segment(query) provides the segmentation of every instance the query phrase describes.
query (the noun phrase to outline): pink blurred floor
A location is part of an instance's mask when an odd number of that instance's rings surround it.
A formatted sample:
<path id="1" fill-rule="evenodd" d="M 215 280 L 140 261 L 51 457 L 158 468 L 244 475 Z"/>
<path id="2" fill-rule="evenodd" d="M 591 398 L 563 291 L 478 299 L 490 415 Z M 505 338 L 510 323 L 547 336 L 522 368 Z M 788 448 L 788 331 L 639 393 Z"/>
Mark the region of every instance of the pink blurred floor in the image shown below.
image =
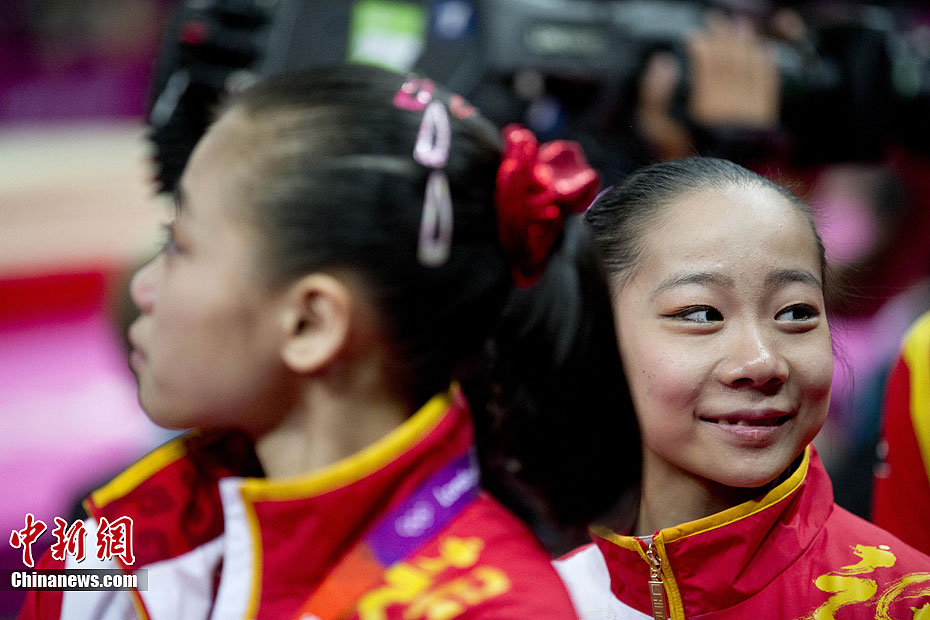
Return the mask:
<path id="1" fill-rule="evenodd" d="M 165 432 L 152 425 L 140 410 L 136 400 L 134 380 L 125 363 L 117 329 L 106 309 L 107 273 L 87 273 L 0 279 L 0 497 L 5 498 L 0 504 L 0 567 L 21 567 L 21 552 L 8 545 L 10 531 L 23 528 L 25 514 L 30 512 L 50 526 L 34 548 L 47 547 L 52 541 L 51 531 L 55 515 L 69 520 L 75 504 L 91 487 L 102 482 L 166 437 Z M 11 617 L 19 605 L 19 593 L 0 592 L 0 617 Z"/>

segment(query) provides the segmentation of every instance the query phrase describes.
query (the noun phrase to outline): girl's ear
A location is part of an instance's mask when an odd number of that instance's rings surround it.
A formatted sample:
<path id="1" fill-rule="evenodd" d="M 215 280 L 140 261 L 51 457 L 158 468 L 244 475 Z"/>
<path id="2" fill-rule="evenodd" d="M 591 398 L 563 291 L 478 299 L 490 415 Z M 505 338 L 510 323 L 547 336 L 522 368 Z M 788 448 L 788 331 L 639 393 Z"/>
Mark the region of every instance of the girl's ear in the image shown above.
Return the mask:
<path id="1" fill-rule="evenodd" d="M 352 292 L 342 281 L 329 275 L 317 273 L 303 277 L 293 284 L 287 294 L 285 311 L 283 315 L 284 341 L 281 352 L 283 361 L 292 371 L 304 374 L 317 372 L 332 362 L 347 346 L 351 327 L 353 298 Z"/>

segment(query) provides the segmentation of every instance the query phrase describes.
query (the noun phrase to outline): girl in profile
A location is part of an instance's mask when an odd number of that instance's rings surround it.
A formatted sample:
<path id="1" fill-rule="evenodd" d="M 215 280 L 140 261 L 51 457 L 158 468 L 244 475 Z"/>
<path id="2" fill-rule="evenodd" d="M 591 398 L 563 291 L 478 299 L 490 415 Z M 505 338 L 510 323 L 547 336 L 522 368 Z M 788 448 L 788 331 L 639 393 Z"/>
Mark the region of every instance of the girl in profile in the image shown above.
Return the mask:
<path id="1" fill-rule="evenodd" d="M 824 249 L 813 224 L 810 208 L 784 188 L 727 160 L 687 157 L 646 167 L 600 197 L 585 214 L 609 271 L 621 354 L 642 433 L 643 478 L 638 517 L 631 530 L 595 528 L 594 543 L 557 562 L 583 618 L 822 619 L 920 618 L 930 613 L 930 559 L 886 532 L 835 505 L 830 481 L 811 443 L 826 419 L 834 360 L 823 292 L 826 285 Z"/>
<path id="2" fill-rule="evenodd" d="M 89 541 L 102 524 L 131 521 L 131 553 L 82 563 L 46 556 L 40 567 L 147 569 L 148 589 L 128 592 L 33 592 L 22 618 L 282 618 L 323 619 L 575 618 L 570 598 L 549 562 L 549 555 L 515 511 L 558 545 L 555 533 L 607 509 L 639 479 L 639 442 L 616 348 L 608 289 L 577 213 L 592 201 L 599 181 L 575 145 L 563 142 L 540 145 L 527 130 L 509 126 L 502 136 L 466 102 L 429 81 L 369 67 L 351 66 L 274 77 L 234 99 L 199 143 L 180 181 L 176 214 L 162 252 L 134 276 L 132 295 L 141 312 L 129 332 L 141 404 L 152 420 L 169 429 L 195 429 L 148 455 L 87 499 Z"/>

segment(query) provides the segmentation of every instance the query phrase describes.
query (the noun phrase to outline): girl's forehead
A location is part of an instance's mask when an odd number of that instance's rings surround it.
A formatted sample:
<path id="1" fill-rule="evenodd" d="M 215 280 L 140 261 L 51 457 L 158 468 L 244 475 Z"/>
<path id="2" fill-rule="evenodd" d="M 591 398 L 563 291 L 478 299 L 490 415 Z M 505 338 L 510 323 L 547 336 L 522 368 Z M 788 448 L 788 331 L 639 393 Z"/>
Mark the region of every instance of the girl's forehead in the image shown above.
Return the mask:
<path id="1" fill-rule="evenodd" d="M 647 230 L 652 236 L 666 237 L 681 236 L 683 241 L 701 242 L 709 238 L 724 239 L 735 236 L 761 236 L 789 228 L 793 229 L 804 228 L 810 231 L 811 242 L 815 243 L 810 224 L 798 207 L 776 191 L 765 187 L 728 186 L 721 188 L 710 188 L 687 191 L 670 200 L 663 208 L 657 210 Z M 724 252 L 727 247 L 723 246 L 719 249 Z"/>
<path id="2" fill-rule="evenodd" d="M 179 185 L 182 208 L 188 211 L 202 210 L 211 206 L 242 206 L 246 192 L 257 179 L 254 153 L 263 147 L 249 121 L 234 110 L 223 114 L 198 143 L 189 159 Z"/>
<path id="3" fill-rule="evenodd" d="M 819 252 L 815 235 L 810 223 L 798 207 L 773 189 L 759 186 L 714 188 L 684 193 L 668 203 L 646 229 L 643 240 L 644 260 L 664 262 L 699 262 L 705 265 L 720 263 L 737 267 L 751 261 L 788 261 L 820 273 Z"/>
<path id="4" fill-rule="evenodd" d="M 783 220 L 790 214 L 800 214 L 799 209 L 780 193 L 769 187 L 753 184 L 729 184 L 727 185 L 698 188 L 684 191 L 670 200 L 665 209 L 665 219 L 688 219 L 690 214 L 692 219 L 704 220 L 708 218 L 727 219 L 735 216 L 743 219 L 752 218 L 773 223 Z"/>

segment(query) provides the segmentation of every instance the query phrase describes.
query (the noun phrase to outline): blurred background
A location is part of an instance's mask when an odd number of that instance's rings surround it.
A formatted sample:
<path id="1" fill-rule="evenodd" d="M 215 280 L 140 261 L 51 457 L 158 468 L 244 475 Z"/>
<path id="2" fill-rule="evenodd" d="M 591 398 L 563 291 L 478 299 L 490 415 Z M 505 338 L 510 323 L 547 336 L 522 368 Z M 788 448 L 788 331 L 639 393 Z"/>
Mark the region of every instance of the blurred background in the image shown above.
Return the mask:
<path id="1" fill-rule="evenodd" d="M 0 537 L 23 526 L 27 511 L 51 525 L 55 515 L 71 520 L 79 497 L 167 437 L 141 414 L 125 359 L 124 332 L 134 313 L 126 298 L 127 276 L 156 251 L 158 223 L 170 217 L 170 195 L 193 145 L 222 97 L 267 74 L 346 59 L 424 73 L 467 97 L 497 123 L 523 122 L 544 139 L 578 139 L 609 185 L 649 161 L 692 154 L 725 156 L 788 185 L 814 206 L 833 271 L 832 322 L 837 360 L 832 415 L 816 443 L 834 480 L 838 503 L 867 517 L 885 377 L 906 327 L 930 305 L 930 12 L 922 3 L 605 0 L 6 0 L 0 6 L 0 497 Z M 0 618 L 14 616 L 20 600 L 16 593 L 0 592 Z M 0 567 L 21 567 L 21 551 L 0 545 Z M 53 539 L 48 531 L 33 549 L 37 556 Z"/>
<path id="2" fill-rule="evenodd" d="M 0 5 L 0 497 L 0 568 L 22 567 L 22 552 L 7 543 L 11 530 L 24 528 L 25 513 L 32 513 L 50 527 L 32 548 L 36 557 L 53 542 L 54 516 L 70 521 L 80 497 L 158 443 L 165 436 L 146 419 L 136 402 L 134 381 L 126 365 L 120 325 L 126 317 L 120 298 L 128 268 L 155 250 L 157 222 L 165 217 L 151 184 L 152 168 L 143 122 L 152 70 L 170 3 L 145 0 L 72 1 L 66 0 L 4 0 Z M 0 592 L 0 618 L 14 618 L 22 598 L 19 592 Z"/>

